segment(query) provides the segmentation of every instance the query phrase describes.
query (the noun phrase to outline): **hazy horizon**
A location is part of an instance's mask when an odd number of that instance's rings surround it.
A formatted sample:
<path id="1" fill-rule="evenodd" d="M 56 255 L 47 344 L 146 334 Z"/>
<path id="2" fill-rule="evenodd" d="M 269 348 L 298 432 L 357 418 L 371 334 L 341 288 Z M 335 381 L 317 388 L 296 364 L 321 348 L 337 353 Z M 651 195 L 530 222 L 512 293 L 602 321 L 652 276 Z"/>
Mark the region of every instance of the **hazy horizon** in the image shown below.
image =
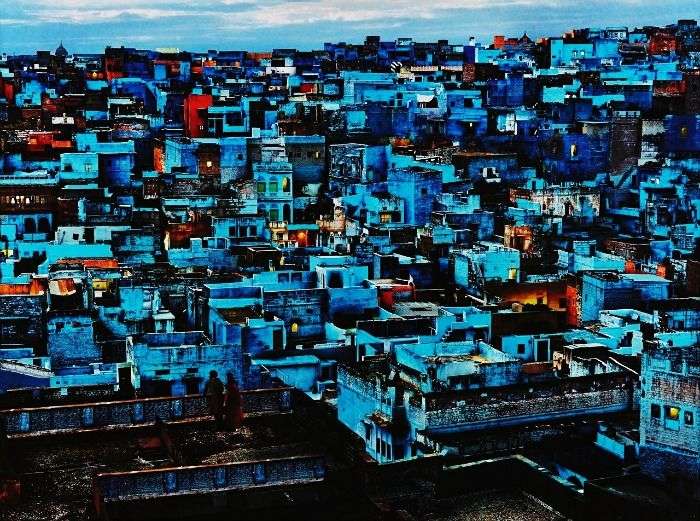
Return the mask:
<path id="1" fill-rule="evenodd" d="M 570 0 L 550 1 L 522 0 L 463 0 L 451 1 L 437 0 L 427 5 L 407 0 L 384 2 L 357 0 L 349 8 L 344 1 L 332 0 L 320 3 L 303 0 L 216 0 L 212 1 L 196 0 L 16 0 L 12 4 L 3 6 L 0 16 L 0 51 L 12 54 L 34 53 L 38 50 L 54 50 L 61 40 L 70 53 L 101 53 L 107 45 L 143 48 L 174 47 L 194 52 L 215 49 L 269 50 L 275 47 L 289 47 L 308 50 L 321 48 L 325 41 L 361 42 L 367 34 L 379 35 L 388 41 L 403 36 L 425 41 L 448 39 L 453 43 L 465 42 L 470 35 L 483 42 L 489 42 L 494 34 L 519 35 L 526 32 L 533 37 L 560 35 L 571 28 L 585 27 L 665 25 L 696 16 L 693 1 L 668 2 L 627 0 L 613 4 L 599 0 L 584 3 Z"/>

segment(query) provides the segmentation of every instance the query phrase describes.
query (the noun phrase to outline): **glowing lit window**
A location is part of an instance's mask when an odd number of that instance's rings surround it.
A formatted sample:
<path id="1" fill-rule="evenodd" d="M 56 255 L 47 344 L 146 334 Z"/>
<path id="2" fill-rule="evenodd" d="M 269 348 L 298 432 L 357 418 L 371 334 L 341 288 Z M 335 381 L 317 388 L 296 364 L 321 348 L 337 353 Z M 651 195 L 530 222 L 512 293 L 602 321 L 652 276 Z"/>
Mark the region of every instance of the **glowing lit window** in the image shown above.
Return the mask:
<path id="1" fill-rule="evenodd" d="M 210 168 L 213 164 L 211 160 L 207 160 L 209 161 L 206 161 L 206 166 Z"/>
<path id="2" fill-rule="evenodd" d="M 289 192 L 290 190 L 290 183 L 289 178 L 286 178 L 286 177 L 282 179 L 282 190 L 285 192 Z"/>
<path id="3" fill-rule="evenodd" d="M 295 333 L 294 334 L 298 333 L 299 329 L 299 327 L 298 323 L 294 322 L 291 325 L 291 333 Z"/>
<path id="4" fill-rule="evenodd" d="M 680 137 L 683 138 L 687 138 L 689 133 L 688 128 L 688 127 L 683 126 L 680 130 Z"/>
<path id="5" fill-rule="evenodd" d="M 677 407 L 671 406 L 666 406 L 665 409 L 665 415 L 666 419 L 676 421 L 679 419 L 680 411 L 681 410 Z"/>
<path id="6" fill-rule="evenodd" d="M 517 279 L 518 269 L 516 268 L 510 268 L 508 272 L 508 279 L 511 280 L 515 280 Z"/>

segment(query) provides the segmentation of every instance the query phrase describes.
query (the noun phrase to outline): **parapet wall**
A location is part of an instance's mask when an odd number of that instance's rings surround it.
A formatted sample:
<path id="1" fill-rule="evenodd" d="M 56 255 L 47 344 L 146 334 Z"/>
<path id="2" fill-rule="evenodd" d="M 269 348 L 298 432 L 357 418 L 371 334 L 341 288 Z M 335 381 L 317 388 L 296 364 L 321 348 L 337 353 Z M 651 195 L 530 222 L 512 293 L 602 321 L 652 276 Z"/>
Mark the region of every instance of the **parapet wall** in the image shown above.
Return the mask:
<path id="1" fill-rule="evenodd" d="M 0 425 L 6 435 L 37 435 L 55 432 L 67 432 L 84 429 L 124 427 L 152 424 L 157 420 L 168 421 L 181 420 L 208 416 L 206 400 L 202 395 L 190 395 L 181 397 L 149 398 L 133 400 L 6 410 L 0 412 Z M 245 391 L 241 393 L 244 412 L 248 414 L 272 414 L 292 412 L 292 388 L 279 388 Z"/>
<path id="2" fill-rule="evenodd" d="M 483 389 L 478 392 L 456 393 L 441 393 L 426 397 L 425 428 L 431 431 L 457 431 L 507 426 L 551 419 L 592 414 L 620 412 L 634 409 L 636 405 L 636 382 L 629 376 L 622 374 L 606 374 L 593 377 L 570 378 L 557 382 L 522 387 L 495 389 Z"/>
<path id="3" fill-rule="evenodd" d="M 292 485 L 324 480 L 325 474 L 325 462 L 323 456 L 302 456 L 285 458 L 207 465 L 203 465 L 100 474 L 95 477 L 93 483 L 94 499 L 96 510 L 100 513 L 105 503 L 132 500 L 136 499 L 140 500 L 175 495 L 202 493 L 208 493 L 277 485 Z"/>
<path id="4" fill-rule="evenodd" d="M 493 488 L 519 490 L 538 498 L 559 512 L 570 518 L 577 519 L 589 519 L 584 515 L 583 495 L 578 492 L 575 486 L 550 472 L 531 460 L 521 455 L 515 455 L 502 458 L 497 458 L 459 465 L 447 467 L 436 487 L 436 495 L 444 497 L 448 497 L 474 491 Z"/>
<path id="5" fill-rule="evenodd" d="M 554 397 L 538 398 L 511 402 L 501 401 L 478 406 L 466 405 L 443 410 L 426 412 L 426 429 L 431 430 L 465 430 L 498 426 L 505 426 L 536 421 L 589 414 L 620 412 L 632 409 L 632 402 L 628 389 L 615 389 Z"/>

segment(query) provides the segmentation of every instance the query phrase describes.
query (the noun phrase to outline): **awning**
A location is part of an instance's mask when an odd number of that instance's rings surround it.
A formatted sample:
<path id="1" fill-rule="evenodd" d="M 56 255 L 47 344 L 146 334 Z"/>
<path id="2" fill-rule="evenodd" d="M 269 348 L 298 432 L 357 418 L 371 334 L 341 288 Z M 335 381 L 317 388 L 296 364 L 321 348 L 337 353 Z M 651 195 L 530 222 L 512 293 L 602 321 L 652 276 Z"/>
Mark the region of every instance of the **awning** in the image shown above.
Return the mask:
<path id="1" fill-rule="evenodd" d="M 76 288 L 74 280 L 70 278 L 65 279 L 49 280 L 49 291 L 51 295 L 65 296 L 72 295 L 76 293 Z"/>

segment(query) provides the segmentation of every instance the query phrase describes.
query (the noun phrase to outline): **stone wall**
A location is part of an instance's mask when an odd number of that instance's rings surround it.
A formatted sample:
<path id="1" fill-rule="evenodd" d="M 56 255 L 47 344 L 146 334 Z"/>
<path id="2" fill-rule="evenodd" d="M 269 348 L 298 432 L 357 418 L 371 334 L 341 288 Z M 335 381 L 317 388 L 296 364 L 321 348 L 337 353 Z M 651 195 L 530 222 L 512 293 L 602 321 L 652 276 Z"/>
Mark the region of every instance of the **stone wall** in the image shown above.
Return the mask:
<path id="1" fill-rule="evenodd" d="M 34 354 L 40 355 L 44 353 L 45 332 L 44 334 L 44 317 L 46 306 L 46 296 L 42 294 L 37 296 L 27 295 L 0 295 L 0 315 L 4 320 L 1 340 L 5 344 L 24 344 L 39 348 Z M 13 320 L 15 316 L 17 320 Z"/>
<path id="2" fill-rule="evenodd" d="M 465 393 L 442 393 L 426 397 L 425 428 L 431 432 L 471 430 L 520 424 L 550 419 L 590 414 L 617 412 L 633 410 L 635 406 L 635 392 L 636 383 L 625 374 L 605 374 L 592 377 L 570 378 L 562 381 L 544 384 L 535 384 L 531 387 L 518 387 L 501 390 Z"/>
<path id="3" fill-rule="evenodd" d="M 658 346 L 644 351 L 642 362 L 642 383 L 643 395 L 640 406 L 640 466 L 643 472 L 659 480 L 681 478 L 695 483 L 696 492 L 700 497 L 700 488 L 696 487 L 700 480 L 700 364 L 700 357 L 697 347 L 677 348 Z M 671 408 L 678 412 L 675 420 L 668 415 Z"/>
<path id="4" fill-rule="evenodd" d="M 83 314 L 73 313 L 55 313 L 47 319 L 47 329 L 48 333 L 47 344 L 48 353 L 51 358 L 54 367 L 95 362 L 99 362 L 101 358 L 101 350 L 95 341 L 93 316 L 88 313 Z"/>

